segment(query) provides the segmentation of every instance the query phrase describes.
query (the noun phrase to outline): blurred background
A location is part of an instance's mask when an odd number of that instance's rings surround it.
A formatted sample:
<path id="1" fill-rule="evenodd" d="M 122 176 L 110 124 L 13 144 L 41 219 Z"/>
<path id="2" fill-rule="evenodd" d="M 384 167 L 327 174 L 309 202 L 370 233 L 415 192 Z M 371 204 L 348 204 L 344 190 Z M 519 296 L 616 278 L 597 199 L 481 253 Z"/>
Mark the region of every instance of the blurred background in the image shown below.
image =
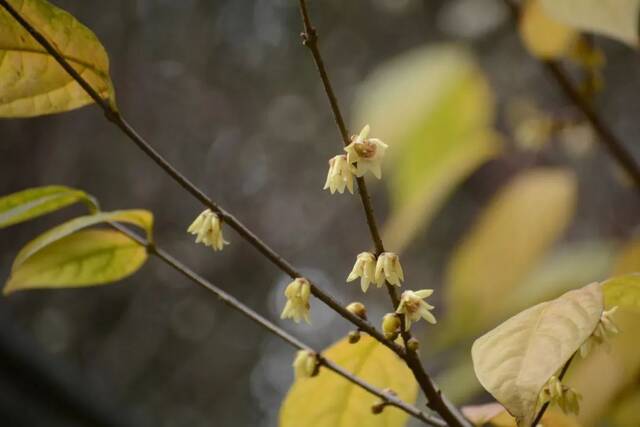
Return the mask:
<path id="1" fill-rule="evenodd" d="M 352 133 L 370 122 L 373 134 L 391 145 L 383 181 L 368 180 L 388 248 L 401 253 L 409 289 L 434 288 L 438 328 L 417 325 L 429 369 L 458 404 L 487 400 L 472 374 L 469 351 L 472 340 L 518 310 L 594 280 L 640 268 L 640 247 L 636 235 L 640 206 L 636 192 L 584 122 L 526 50 L 507 9 L 499 0 L 314 0 L 309 6 L 320 35 L 320 46 Z M 366 304 L 374 324 L 390 309 L 385 293 L 374 290 L 363 296 L 357 284 L 344 284 L 356 255 L 372 246 L 357 197 L 322 192 L 329 158 L 341 152 L 341 142 L 311 58 L 300 42 L 301 25 L 296 2 L 289 0 L 224 1 L 115 0 L 111 2 L 59 0 L 54 2 L 94 30 L 109 51 L 119 107 L 130 122 L 174 165 L 323 288 L 345 304 L 356 299 Z M 291 383 L 293 350 L 156 260 L 151 259 L 139 273 L 117 284 L 89 289 L 21 292 L 0 300 L 0 411 L 8 426 L 171 426 L 277 426 L 278 408 Z M 40 185 L 58 184 L 84 189 L 99 199 L 103 209 L 144 208 L 155 213 L 157 241 L 205 277 L 315 347 L 324 348 L 350 332 L 349 325 L 313 300 L 311 327 L 279 321 L 287 278 L 229 229 L 225 234 L 231 244 L 218 254 L 194 242 L 185 230 L 202 208 L 109 123 L 94 105 L 66 114 L 33 119 L 0 121 L 0 195 Z M 566 64 L 615 133 L 639 158 L 640 56 L 626 45 L 598 37 L 588 40 L 588 50 L 605 56 L 605 64 L 589 68 L 579 59 Z M 577 377 L 590 409 L 583 412 L 583 425 L 638 426 L 625 408 L 640 400 L 640 351 L 630 318 L 631 340 L 615 344 L 612 354 L 593 359 L 610 371 Z M 0 276 L 7 279 L 13 257 L 26 242 L 51 226 L 84 211 L 77 206 L 0 232 Z M 571 369 L 593 372 L 594 367 L 578 365 Z"/>

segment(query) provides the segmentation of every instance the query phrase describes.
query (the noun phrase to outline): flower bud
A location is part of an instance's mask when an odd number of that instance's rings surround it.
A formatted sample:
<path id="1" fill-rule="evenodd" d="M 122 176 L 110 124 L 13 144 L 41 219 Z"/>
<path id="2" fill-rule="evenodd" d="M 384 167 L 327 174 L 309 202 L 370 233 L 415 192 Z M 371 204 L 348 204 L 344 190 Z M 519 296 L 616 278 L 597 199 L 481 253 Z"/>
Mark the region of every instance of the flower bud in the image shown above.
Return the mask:
<path id="1" fill-rule="evenodd" d="M 407 341 L 407 348 L 410 350 L 415 352 L 416 351 L 419 349 L 419 342 L 414 336 Z"/>
<path id="2" fill-rule="evenodd" d="M 367 315 L 366 308 L 363 303 L 357 302 L 351 302 L 346 308 L 347 310 L 356 316 L 362 319 L 362 320 L 366 320 L 367 319 Z"/>
<path id="3" fill-rule="evenodd" d="M 384 402 L 378 402 L 371 406 L 371 412 L 376 415 L 381 414 L 383 411 L 386 405 L 386 403 Z"/>
<path id="4" fill-rule="evenodd" d="M 382 330 L 384 334 L 385 338 L 393 340 L 397 337 L 401 324 L 400 318 L 394 313 L 388 313 L 383 317 L 382 324 Z"/>
<path id="5" fill-rule="evenodd" d="M 351 344 L 355 344 L 359 341 L 361 337 L 360 332 L 356 330 L 357 331 L 351 331 L 348 336 L 348 342 Z"/>

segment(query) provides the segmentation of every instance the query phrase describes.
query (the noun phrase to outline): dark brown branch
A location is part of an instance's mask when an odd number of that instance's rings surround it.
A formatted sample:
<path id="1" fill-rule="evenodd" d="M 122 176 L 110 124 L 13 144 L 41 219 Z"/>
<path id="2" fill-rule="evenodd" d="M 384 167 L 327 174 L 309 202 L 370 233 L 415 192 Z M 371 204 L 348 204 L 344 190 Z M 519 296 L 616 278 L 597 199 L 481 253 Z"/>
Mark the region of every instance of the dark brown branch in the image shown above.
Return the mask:
<path id="1" fill-rule="evenodd" d="M 550 404 L 550 402 L 546 402 L 541 408 L 531 425 L 531 427 L 536 427 L 541 421 L 546 411 Z M 572 361 L 575 356 L 575 352 L 562 368 L 562 369 L 558 377 L 560 381 L 563 379 Z"/>
<path id="2" fill-rule="evenodd" d="M 403 401 L 393 394 L 380 390 L 357 376 L 349 372 L 296 338 L 221 289 L 216 286 L 189 268 L 182 262 L 154 243 L 151 243 L 126 227 L 116 223 L 110 223 L 110 225 L 133 240 L 140 245 L 144 246 L 150 254 L 154 255 L 166 264 L 190 280 L 216 295 L 220 301 L 243 315 L 296 349 L 310 351 L 316 353 L 320 364 L 358 386 L 381 399 L 389 405 L 394 406 L 427 424 L 437 427 L 446 427 L 444 421 L 432 415 L 426 414 L 415 407 Z"/>
<path id="3" fill-rule="evenodd" d="M 231 214 L 216 204 L 202 191 L 176 169 L 160 154 L 124 119 L 120 113 L 116 110 L 94 90 L 91 86 L 69 63 L 45 37 L 19 14 L 6 0 L 0 0 L 0 4 L 40 44 L 87 93 L 103 111 L 108 119 L 116 126 L 149 157 L 175 181 L 201 203 L 219 215 L 221 219 L 276 266 L 292 278 L 303 277 L 292 265 Z M 385 339 L 383 335 L 369 323 L 354 315 L 316 285 L 310 281 L 312 294 L 344 318 L 389 348 L 402 358 L 405 352 L 404 348 L 392 341 Z"/>
<path id="4" fill-rule="evenodd" d="M 301 34 L 304 44 L 310 51 L 319 74 L 333 114 L 336 125 L 340 133 L 344 145 L 348 146 L 351 141 L 336 95 L 327 72 L 326 67 L 318 46 L 318 36 L 316 28 L 312 24 L 306 0 L 299 0 L 299 6 L 304 30 Z M 450 426 L 462 427 L 470 425 L 458 409 L 445 398 L 426 372 L 415 351 L 407 349 L 404 359 L 411 370 L 428 400 L 428 406 L 433 410 L 439 413 Z M 377 256 L 386 251 L 382 241 L 369 194 L 364 178 L 360 177 L 357 181 L 360 197 L 372 240 L 375 247 Z M 399 304 L 399 298 L 395 287 L 387 282 L 386 287 L 394 310 Z M 402 319 L 402 336 L 405 346 L 411 335 L 408 331 L 404 331 L 404 319 Z"/>
<path id="5" fill-rule="evenodd" d="M 577 109 L 581 111 L 598 136 L 598 140 L 633 181 L 636 191 L 640 194 L 640 167 L 629 150 L 625 146 L 616 136 L 600 116 L 584 98 L 572 82 L 570 77 L 564 70 L 559 62 L 550 60 L 539 60 L 545 69 L 553 78 L 558 85 L 565 96 Z M 520 15 L 520 6 L 513 0 L 504 0 L 505 4 L 509 8 L 516 23 L 518 22 Z"/>

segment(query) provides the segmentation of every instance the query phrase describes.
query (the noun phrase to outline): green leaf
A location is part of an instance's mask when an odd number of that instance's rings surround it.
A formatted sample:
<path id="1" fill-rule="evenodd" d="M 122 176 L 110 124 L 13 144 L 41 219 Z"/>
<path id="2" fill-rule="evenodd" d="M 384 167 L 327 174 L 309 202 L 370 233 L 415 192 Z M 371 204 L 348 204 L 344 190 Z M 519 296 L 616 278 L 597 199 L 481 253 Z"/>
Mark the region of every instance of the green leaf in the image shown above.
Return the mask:
<path id="1" fill-rule="evenodd" d="M 24 246 L 15 258 L 12 269 L 16 269 L 30 257 L 49 245 L 84 228 L 97 224 L 107 222 L 122 222 L 135 225 L 146 230 L 150 241 L 153 222 L 153 216 L 149 211 L 141 210 L 126 210 L 124 211 L 103 212 L 95 214 L 79 217 L 53 228 L 42 234 Z"/>
<path id="2" fill-rule="evenodd" d="M 297 380 L 290 389 L 280 410 L 280 427 L 351 427 L 356 426 L 379 427 L 399 427 L 405 425 L 408 415 L 396 408 L 388 407 L 379 415 L 371 414 L 371 408 L 377 398 L 355 385 L 327 369 L 322 368 L 318 376 L 310 378 Z M 325 351 L 324 355 L 355 375 L 380 388 L 389 388 L 398 394 L 399 398 L 410 403 L 415 401 L 417 394 L 417 385 L 411 373 L 402 360 L 389 350 L 370 337 L 364 335 L 357 344 L 349 344 L 346 338 L 341 340 Z"/>
<path id="3" fill-rule="evenodd" d="M 603 282 L 603 290 L 605 297 L 605 302 L 607 307 L 618 306 L 622 308 L 640 313 L 640 272 L 632 274 L 614 277 Z"/>
<path id="4" fill-rule="evenodd" d="M 582 30 L 605 35 L 626 43 L 637 48 L 639 41 L 640 0 L 542 0 L 543 6 L 550 15 L 559 21 Z"/>
<path id="5" fill-rule="evenodd" d="M 449 311 L 450 322 L 456 323 L 454 329 L 461 332 L 465 330 L 484 326 L 498 319 L 504 311 L 500 306 L 508 295 L 531 273 L 547 250 L 565 230 L 574 214 L 577 189 L 575 177 L 572 172 L 562 169 L 534 169 L 518 176 L 494 197 L 453 255 L 447 267 L 445 297 Z"/>
<path id="6" fill-rule="evenodd" d="M 549 378 L 559 370 L 593 332 L 603 311 L 603 295 L 600 283 L 593 283 L 580 289 L 571 291 L 552 301 L 539 304 L 524 311 L 509 319 L 474 342 L 472 349 L 472 358 L 476 375 L 484 388 L 492 394 L 516 419 L 520 427 L 524 426 L 529 427 L 537 411 L 538 394 Z"/>
<path id="7" fill-rule="evenodd" d="M 80 201 L 88 205 L 92 212 L 97 211 L 97 201 L 83 191 L 61 186 L 44 186 L 25 190 L 5 196 L 0 198 L 0 229 L 16 224 L 27 221 L 63 208 Z"/>
<path id="8" fill-rule="evenodd" d="M 355 107 L 356 122 L 361 126 L 366 123 L 371 123 L 372 135 L 389 143 L 389 186 L 392 208 L 391 216 L 384 228 L 384 239 L 388 247 L 399 253 L 428 223 L 458 185 L 477 168 L 500 151 L 500 141 L 492 126 L 494 118 L 494 99 L 487 80 L 470 52 L 460 46 L 438 45 L 411 50 L 383 65 L 369 77 L 359 90 Z"/>
<path id="9" fill-rule="evenodd" d="M 11 276 L 4 289 L 4 294 L 30 289 L 50 289 L 93 286 L 110 283 L 131 275 L 143 265 L 147 258 L 146 249 L 120 232 L 113 230 L 83 230 L 57 240 L 36 253 L 12 270 Z"/>
<path id="10" fill-rule="evenodd" d="M 4 8 L 0 7 L 0 117 L 28 117 L 68 111 L 94 102 L 73 79 L 46 51 Z M 115 107 L 115 97 L 112 83 L 109 74 L 109 60 L 106 52 L 94 33 L 69 14 L 44 0 L 8 0 L 13 7 L 52 44 L 79 74 L 105 99 Z"/>

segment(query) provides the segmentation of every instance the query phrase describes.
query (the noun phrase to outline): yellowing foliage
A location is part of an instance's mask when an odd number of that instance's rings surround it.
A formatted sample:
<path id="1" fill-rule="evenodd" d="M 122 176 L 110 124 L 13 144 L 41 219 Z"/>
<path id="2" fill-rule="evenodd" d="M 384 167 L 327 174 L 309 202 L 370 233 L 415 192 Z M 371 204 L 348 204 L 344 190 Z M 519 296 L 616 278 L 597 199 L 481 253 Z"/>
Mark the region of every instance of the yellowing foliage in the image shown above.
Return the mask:
<path id="1" fill-rule="evenodd" d="M 532 55 L 544 59 L 555 59 L 563 56 L 578 38 L 579 33 L 571 27 L 560 22 L 548 15 L 540 0 L 527 0 L 523 5 L 521 19 L 519 25 L 519 32 L 524 44 Z"/>

